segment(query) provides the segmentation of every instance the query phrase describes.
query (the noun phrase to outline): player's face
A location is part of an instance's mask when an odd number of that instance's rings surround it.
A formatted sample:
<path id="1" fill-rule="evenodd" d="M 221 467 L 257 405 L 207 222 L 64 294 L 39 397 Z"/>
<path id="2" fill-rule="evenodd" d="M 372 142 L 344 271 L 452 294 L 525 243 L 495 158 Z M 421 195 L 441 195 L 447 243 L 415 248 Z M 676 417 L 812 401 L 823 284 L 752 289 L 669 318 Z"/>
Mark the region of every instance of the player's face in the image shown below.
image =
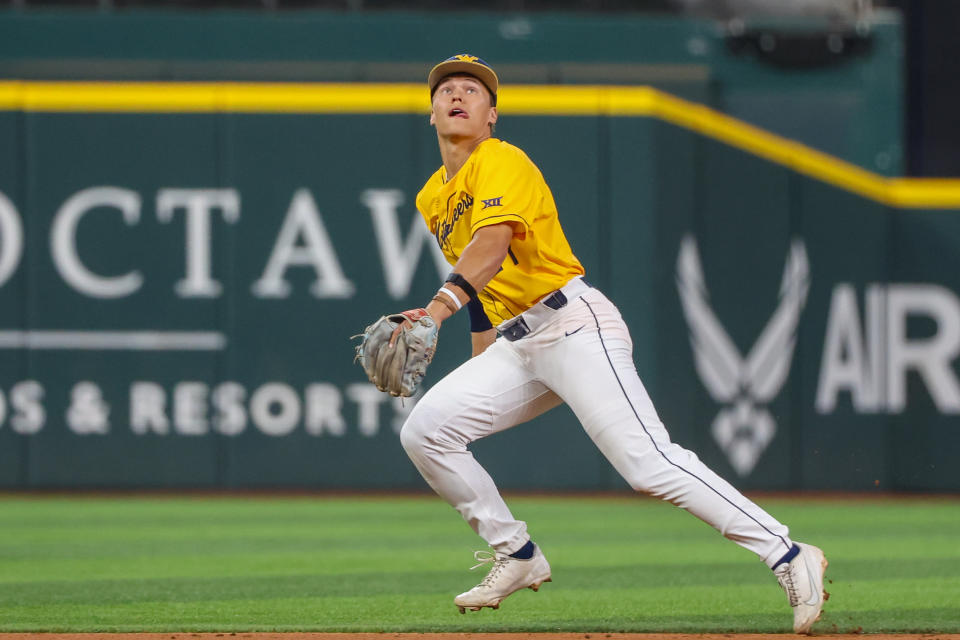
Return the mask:
<path id="1" fill-rule="evenodd" d="M 443 80 L 438 86 L 433 98 L 430 123 L 435 126 L 439 136 L 453 138 L 482 138 L 490 135 L 490 124 L 496 123 L 497 117 L 496 107 L 491 106 L 491 97 L 485 86 L 477 79 L 471 76 L 451 76 Z"/>

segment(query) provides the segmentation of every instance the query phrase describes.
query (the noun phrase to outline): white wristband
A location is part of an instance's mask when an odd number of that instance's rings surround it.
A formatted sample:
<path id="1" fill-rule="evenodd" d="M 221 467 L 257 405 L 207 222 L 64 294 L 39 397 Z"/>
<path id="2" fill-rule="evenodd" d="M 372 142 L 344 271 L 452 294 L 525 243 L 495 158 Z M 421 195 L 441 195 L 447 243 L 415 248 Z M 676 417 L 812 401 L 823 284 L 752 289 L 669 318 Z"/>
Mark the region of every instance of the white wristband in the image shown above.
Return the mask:
<path id="1" fill-rule="evenodd" d="M 462 308 L 462 304 L 454 293 L 445 287 L 441 287 L 438 291 L 438 293 L 442 293 L 449 297 L 453 301 L 456 306 L 457 310 L 459 310 Z"/>

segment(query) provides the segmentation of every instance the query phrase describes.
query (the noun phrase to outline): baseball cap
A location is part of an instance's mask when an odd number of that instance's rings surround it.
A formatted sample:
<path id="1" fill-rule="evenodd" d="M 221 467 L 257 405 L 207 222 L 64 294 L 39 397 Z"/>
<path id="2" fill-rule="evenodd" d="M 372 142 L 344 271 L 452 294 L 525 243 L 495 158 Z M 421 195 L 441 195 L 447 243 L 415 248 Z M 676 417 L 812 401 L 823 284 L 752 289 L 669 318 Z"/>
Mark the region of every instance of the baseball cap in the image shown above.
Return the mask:
<path id="1" fill-rule="evenodd" d="M 498 89 L 498 77 L 492 68 L 483 60 L 476 56 L 468 54 L 457 54 L 434 66 L 428 75 L 428 85 L 432 96 L 437 86 L 443 78 L 456 73 L 464 73 L 475 77 L 483 83 L 495 97 Z"/>

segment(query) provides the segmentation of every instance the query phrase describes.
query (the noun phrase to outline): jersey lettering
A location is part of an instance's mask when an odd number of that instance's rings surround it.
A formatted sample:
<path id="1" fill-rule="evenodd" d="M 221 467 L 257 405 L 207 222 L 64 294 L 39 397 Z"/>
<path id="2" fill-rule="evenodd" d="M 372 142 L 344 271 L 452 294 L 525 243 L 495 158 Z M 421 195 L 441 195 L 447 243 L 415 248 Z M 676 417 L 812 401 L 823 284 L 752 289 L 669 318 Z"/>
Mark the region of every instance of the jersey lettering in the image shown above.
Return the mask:
<path id="1" fill-rule="evenodd" d="M 448 238 L 453 231 L 456 224 L 464 214 L 472 208 L 474 201 L 473 196 L 468 193 L 464 193 L 451 211 L 448 211 L 448 220 L 438 225 L 438 230 L 437 237 L 439 246 L 443 248 L 446 243 Z"/>

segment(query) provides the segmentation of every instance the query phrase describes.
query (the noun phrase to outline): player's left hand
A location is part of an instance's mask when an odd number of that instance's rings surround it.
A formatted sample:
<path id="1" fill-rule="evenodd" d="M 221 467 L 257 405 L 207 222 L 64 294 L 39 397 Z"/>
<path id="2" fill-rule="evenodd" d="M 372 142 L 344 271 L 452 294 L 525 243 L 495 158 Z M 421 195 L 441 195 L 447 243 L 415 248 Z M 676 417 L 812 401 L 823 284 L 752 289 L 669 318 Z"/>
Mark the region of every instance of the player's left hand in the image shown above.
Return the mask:
<path id="1" fill-rule="evenodd" d="M 387 392 L 394 396 L 410 397 L 414 394 L 435 352 L 438 335 L 437 324 L 425 309 L 415 309 L 382 317 L 366 328 L 361 337 L 361 343 L 357 345 L 355 361 L 359 361 L 370 381 L 381 391 Z"/>

